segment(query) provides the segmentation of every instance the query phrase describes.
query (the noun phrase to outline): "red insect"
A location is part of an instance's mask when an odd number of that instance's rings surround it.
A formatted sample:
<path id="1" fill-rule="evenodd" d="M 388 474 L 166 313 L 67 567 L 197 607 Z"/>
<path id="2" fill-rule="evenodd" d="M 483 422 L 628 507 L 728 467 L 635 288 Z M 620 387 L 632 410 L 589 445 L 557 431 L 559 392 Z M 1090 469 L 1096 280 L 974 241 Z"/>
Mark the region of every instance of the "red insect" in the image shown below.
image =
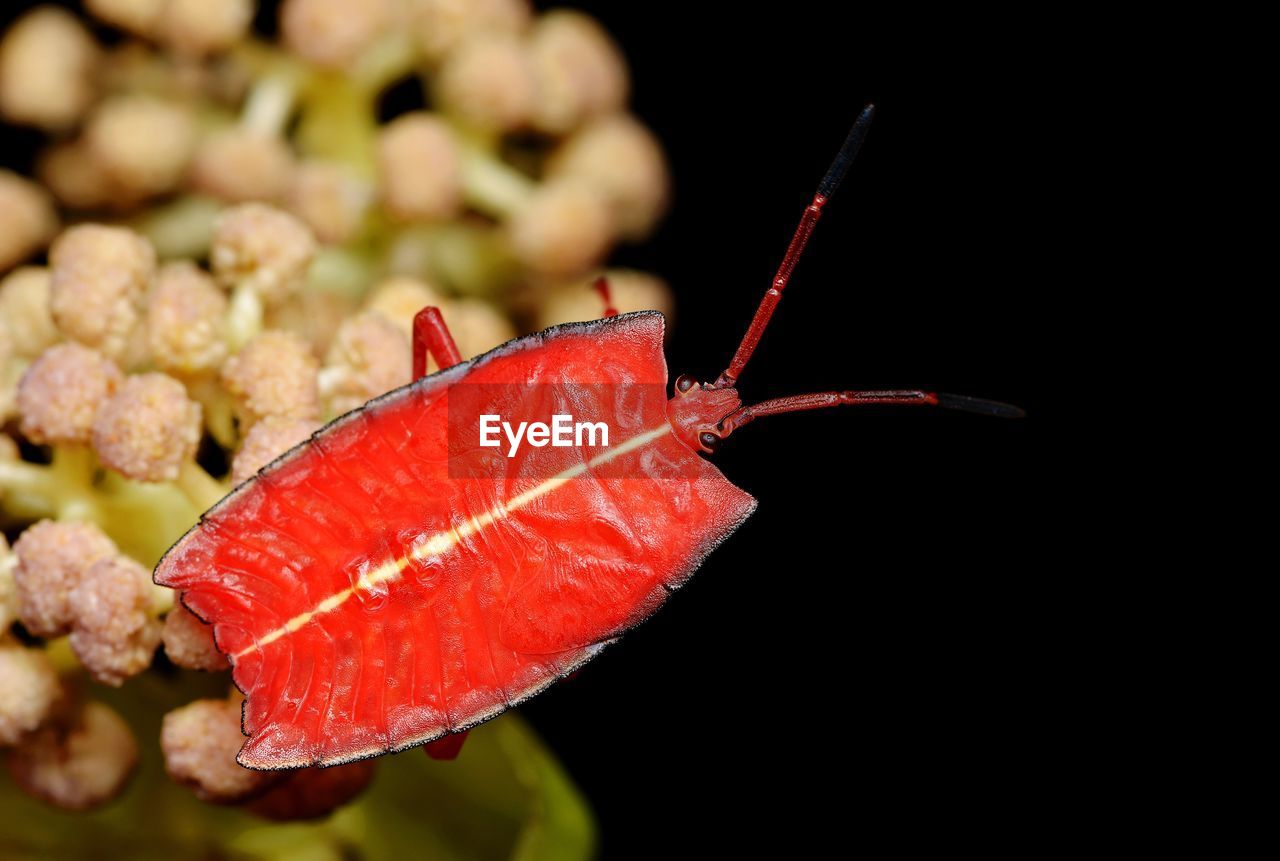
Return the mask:
<path id="1" fill-rule="evenodd" d="M 234 683 L 246 694 L 240 764 L 260 770 L 334 764 L 427 743 L 435 756 L 456 755 L 462 732 L 540 691 L 575 669 L 657 608 L 754 511 L 756 500 L 730 482 L 703 456 L 736 429 L 760 416 L 845 404 L 885 403 L 938 405 L 1002 415 L 1018 413 L 1005 405 L 920 391 L 833 392 L 798 395 L 744 407 L 734 386 L 761 337 L 825 203 L 859 147 L 872 114 L 870 106 L 855 125 L 803 218 L 774 281 L 727 370 L 709 384 L 680 376 L 668 401 L 662 315 L 645 311 L 559 327 L 519 339 L 464 363 L 436 309 L 425 309 L 414 322 L 415 381 L 339 418 L 235 490 L 169 551 L 157 568 L 155 582 L 180 590 L 184 604 L 213 627 L 218 646 L 232 659 Z M 482 416 L 543 417 L 571 413 L 607 424 L 610 445 L 538 445 L 531 429 L 523 447 L 485 449 L 466 436 Z M 428 351 L 444 371 L 424 377 Z"/>

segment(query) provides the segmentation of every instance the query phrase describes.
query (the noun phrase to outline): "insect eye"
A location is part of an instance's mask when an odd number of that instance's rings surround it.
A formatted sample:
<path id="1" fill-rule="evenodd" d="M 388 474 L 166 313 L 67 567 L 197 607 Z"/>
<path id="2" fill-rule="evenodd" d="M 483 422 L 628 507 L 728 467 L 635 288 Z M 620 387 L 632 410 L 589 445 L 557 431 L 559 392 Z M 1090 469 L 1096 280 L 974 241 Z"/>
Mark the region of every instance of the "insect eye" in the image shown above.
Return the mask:
<path id="1" fill-rule="evenodd" d="M 684 394 L 691 390 L 695 385 L 695 381 L 693 377 L 687 374 L 683 374 L 677 378 L 675 386 L 679 393 Z"/>
<path id="2" fill-rule="evenodd" d="M 699 435 L 699 442 L 702 448 L 709 453 L 715 452 L 722 438 L 711 432 L 705 431 Z"/>

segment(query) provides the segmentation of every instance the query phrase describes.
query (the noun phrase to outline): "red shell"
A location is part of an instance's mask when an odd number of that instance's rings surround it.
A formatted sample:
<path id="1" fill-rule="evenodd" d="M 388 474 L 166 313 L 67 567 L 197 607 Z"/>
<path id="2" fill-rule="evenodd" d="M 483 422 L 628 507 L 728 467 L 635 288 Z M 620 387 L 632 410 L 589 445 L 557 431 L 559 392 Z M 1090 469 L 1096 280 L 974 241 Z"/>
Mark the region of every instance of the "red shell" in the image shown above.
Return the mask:
<path id="1" fill-rule="evenodd" d="M 243 766 L 268 769 L 338 763 L 422 744 L 494 717 L 591 659 L 614 638 L 655 610 L 754 509 L 755 501 L 669 432 L 662 315 L 647 311 L 589 323 L 563 326 L 511 342 L 486 355 L 403 387 L 332 423 L 230 494 L 163 558 L 155 581 L 181 591 L 188 608 L 213 625 L 217 643 L 232 659 L 234 683 L 245 693 Z M 450 468 L 449 395 L 461 382 L 524 390 L 609 418 L 613 444 L 607 458 L 588 448 L 525 448 L 523 455 L 492 458 L 490 477 L 470 477 Z"/>

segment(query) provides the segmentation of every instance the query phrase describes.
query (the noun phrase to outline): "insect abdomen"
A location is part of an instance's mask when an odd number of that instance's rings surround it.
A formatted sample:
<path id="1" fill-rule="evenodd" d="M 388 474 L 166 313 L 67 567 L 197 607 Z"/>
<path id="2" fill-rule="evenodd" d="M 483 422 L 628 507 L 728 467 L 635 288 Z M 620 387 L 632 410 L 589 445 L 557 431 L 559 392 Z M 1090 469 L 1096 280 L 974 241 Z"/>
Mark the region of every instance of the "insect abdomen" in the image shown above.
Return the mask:
<path id="1" fill-rule="evenodd" d="M 247 696 L 241 764 L 262 769 L 330 764 L 419 744 L 483 720 L 534 693 L 596 654 L 604 643 L 657 607 L 710 549 L 748 515 L 755 502 L 672 436 L 666 414 L 660 316 L 644 313 L 518 342 L 470 366 L 427 378 L 335 423 L 224 501 L 161 562 L 156 581 L 183 591 L 189 607 L 214 625 L 219 644 L 233 659 L 233 677 Z M 564 399 L 586 404 L 579 380 L 610 383 L 644 382 L 633 410 L 612 420 L 618 441 L 605 453 L 563 449 L 531 450 L 553 462 L 519 461 L 522 471 L 473 479 L 450 472 L 444 392 L 461 381 L 536 380 L 540 386 L 565 386 Z"/>

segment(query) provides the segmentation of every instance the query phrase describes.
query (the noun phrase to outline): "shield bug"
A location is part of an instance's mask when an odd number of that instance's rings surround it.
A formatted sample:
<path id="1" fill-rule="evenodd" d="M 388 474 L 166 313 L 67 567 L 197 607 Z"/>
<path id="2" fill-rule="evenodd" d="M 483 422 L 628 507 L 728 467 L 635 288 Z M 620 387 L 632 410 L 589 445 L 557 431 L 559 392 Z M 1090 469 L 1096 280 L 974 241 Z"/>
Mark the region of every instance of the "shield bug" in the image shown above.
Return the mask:
<path id="1" fill-rule="evenodd" d="M 1003 416 L 1020 414 L 1005 404 L 921 391 L 846 391 L 795 395 L 743 406 L 736 387 L 826 203 L 860 146 L 873 112 L 869 106 L 860 116 L 804 215 L 776 276 L 727 369 L 711 383 L 680 376 L 668 398 L 662 316 L 655 311 L 617 315 L 603 281 L 604 319 L 546 329 L 463 363 L 438 311 L 424 308 L 414 325 L 414 381 L 332 422 L 229 494 L 168 552 L 157 568 L 155 581 L 178 590 L 189 609 L 212 625 L 217 642 L 233 663 L 233 681 L 246 695 L 240 764 L 261 769 L 329 765 L 424 744 L 437 756 L 455 755 L 465 730 L 534 695 L 575 669 L 661 605 L 754 510 L 757 501 L 725 478 L 706 456 L 737 429 L 762 416 L 841 405 L 878 404 L 932 405 Z M 568 416 L 608 426 L 608 446 L 525 445 L 510 451 L 480 445 L 481 422 L 550 426 Z M 443 370 L 425 376 L 428 353 Z"/>

